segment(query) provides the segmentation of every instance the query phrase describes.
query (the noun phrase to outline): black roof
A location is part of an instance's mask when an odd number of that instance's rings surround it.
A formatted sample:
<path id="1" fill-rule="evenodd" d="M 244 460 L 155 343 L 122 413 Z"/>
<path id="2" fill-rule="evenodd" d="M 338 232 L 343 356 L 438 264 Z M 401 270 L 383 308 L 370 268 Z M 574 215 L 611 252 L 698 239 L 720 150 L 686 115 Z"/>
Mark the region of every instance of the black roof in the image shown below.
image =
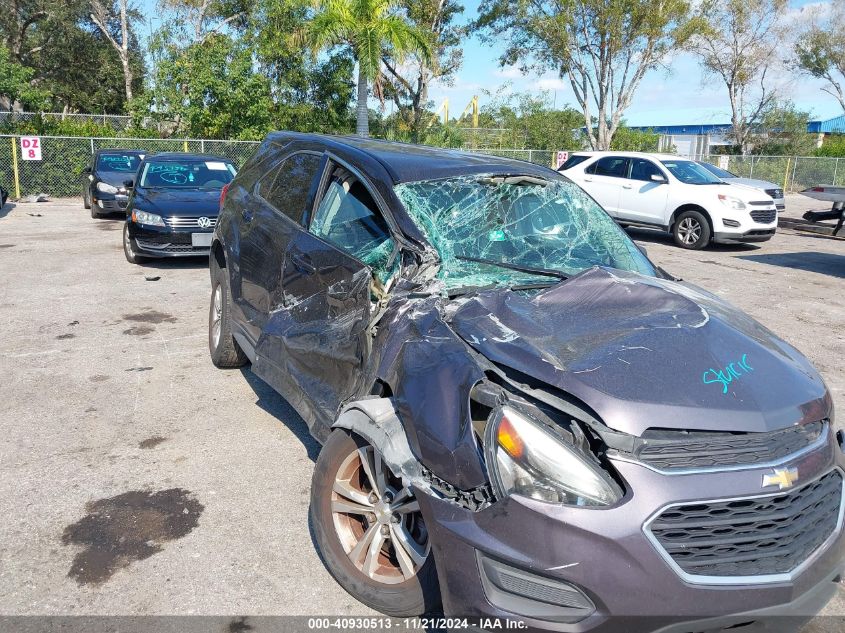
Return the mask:
<path id="1" fill-rule="evenodd" d="M 327 149 L 345 147 L 362 152 L 382 164 L 395 183 L 430 180 L 454 176 L 487 173 L 501 175 L 533 175 L 548 177 L 558 175 L 554 170 L 525 161 L 448 149 L 350 136 L 335 136 L 288 132 L 275 132 L 266 137 L 269 142 L 285 143 L 294 140 L 317 142 L 325 145 Z"/>
<path id="2" fill-rule="evenodd" d="M 176 152 L 166 152 L 164 153 L 160 153 L 150 154 L 149 158 L 159 160 L 171 160 L 194 161 L 220 161 L 230 163 L 234 162 L 227 157 L 207 154 Z"/>

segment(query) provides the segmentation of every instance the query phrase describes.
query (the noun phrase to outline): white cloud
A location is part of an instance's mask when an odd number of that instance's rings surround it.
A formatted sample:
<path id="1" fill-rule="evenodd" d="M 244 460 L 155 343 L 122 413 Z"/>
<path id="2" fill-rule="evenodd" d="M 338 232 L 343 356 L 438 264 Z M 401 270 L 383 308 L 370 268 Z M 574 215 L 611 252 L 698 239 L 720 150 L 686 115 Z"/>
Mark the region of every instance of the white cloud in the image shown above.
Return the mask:
<path id="1" fill-rule="evenodd" d="M 509 67 L 501 68 L 497 69 L 493 74 L 498 77 L 514 80 L 515 79 L 519 79 L 523 77 L 523 74 L 517 66 L 507 66 Z"/>

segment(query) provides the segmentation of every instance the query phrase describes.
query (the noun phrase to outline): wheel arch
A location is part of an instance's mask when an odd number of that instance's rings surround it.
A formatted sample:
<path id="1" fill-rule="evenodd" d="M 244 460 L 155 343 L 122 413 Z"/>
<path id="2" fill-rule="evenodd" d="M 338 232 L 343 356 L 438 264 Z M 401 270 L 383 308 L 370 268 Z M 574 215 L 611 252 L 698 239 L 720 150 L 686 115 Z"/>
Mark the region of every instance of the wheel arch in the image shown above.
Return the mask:
<path id="1" fill-rule="evenodd" d="M 405 482 L 427 490 L 430 486 L 423 478 L 422 467 L 410 448 L 404 427 L 397 414 L 391 398 L 379 397 L 370 397 L 347 404 L 332 426 L 333 429 L 341 428 L 360 436 L 379 451 L 385 462 L 394 473 L 402 477 Z"/>
<path id="2" fill-rule="evenodd" d="M 669 228 L 670 232 L 672 231 L 678 215 L 686 211 L 696 211 L 702 214 L 707 221 L 712 235 L 714 231 L 714 225 L 713 220 L 708 211 L 701 205 L 694 203 L 685 203 L 676 208 L 670 217 Z"/>
<path id="3" fill-rule="evenodd" d="M 209 252 L 209 261 L 210 265 L 209 267 L 213 275 L 213 268 L 210 263 L 213 263 L 220 269 L 226 269 L 226 260 L 225 249 L 222 243 L 219 239 L 214 239 Z"/>

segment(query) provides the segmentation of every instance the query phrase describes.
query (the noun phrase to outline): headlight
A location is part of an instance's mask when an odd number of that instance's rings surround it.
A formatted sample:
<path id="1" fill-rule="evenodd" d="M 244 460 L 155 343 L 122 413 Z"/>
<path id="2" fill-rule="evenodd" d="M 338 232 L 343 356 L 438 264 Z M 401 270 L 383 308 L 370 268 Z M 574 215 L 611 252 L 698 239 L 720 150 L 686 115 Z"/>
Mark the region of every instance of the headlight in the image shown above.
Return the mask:
<path id="1" fill-rule="evenodd" d="M 718 194 L 718 198 L 722 204 L 734 210 L 743 210 L 747 207 L 744 202 L 737 198 L 732 196 L 722 194 Z"/>
<path id="2" fill-rule="evenodd" d="M 584 506 L 609 506 L 621 500 L 622 489 L 597 462 L 556 434 L 511 407 L 506 406 L 493 412 L 489 425 L 485 444 L 491 477 L 500 495 L 517 494 L 545 502 Z"/>
<path id="3" fill-rule="evenodd" d="M 95 188 L 99 191 L 106 193 L 114 194 L 118 192 L 118 188 L 114 186 L 104 182 L 98 182 Z"/>
<path id="4" fill-rule="evenodd" d="M 165 224 L 161 216 L 143 211 L 132 211 L 132 220 L 137 223 L 155 226 L 160 226 L 164 228 Z"/>

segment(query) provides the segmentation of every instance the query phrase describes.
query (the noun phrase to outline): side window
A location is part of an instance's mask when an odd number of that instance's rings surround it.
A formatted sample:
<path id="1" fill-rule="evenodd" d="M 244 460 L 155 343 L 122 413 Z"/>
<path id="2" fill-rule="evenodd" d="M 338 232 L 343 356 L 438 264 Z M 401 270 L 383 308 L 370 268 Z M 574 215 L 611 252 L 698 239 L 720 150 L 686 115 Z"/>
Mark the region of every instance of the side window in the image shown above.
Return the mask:
<path id="1" fill-rule="evenodd" d="M 623 157 L 616 157 L 608 156 L 600 159 L 584 171 L 591 174 L 623 178 L 627 177 L 627 167 L 628 159 Z"/>
<path id="2" fill-rule="evenodd" d="M 297 153 L 286 158 L 283 163 L 264 177 L 259 184 L 258 192 L 267 202 L 294 221 L 301 224 L 305 207 L 312 182 L 320 164 L 321 159 L 319 155 L 307 153 Z"/>
<path id="3" fill-rule="evenodd" d="M 326 191 L 310 225 L 310 232 L 325 239 L 372 268 L 381 281 L 385 282 L 390 275 L 390 266 L 395 244 L 390 235 L 389 227 L 379 211 L 375 202 L 364 185 L 344 169 L 338 168 L 333 173 Z"/>
<path id="4" fill-rule="evenodd" d="M 650 181 L 652 175 L 657 175 L 663 177 L 665 177 L 660 169 L 652 162 L 646 159 L 636 158 L 632 160 L 631 174 L 630 179 L 645 181 Z"/>
<path id="5" fill-rule="evenodd" d="M 574 154 L 569 157 L 559 169 L 559 171 L 564 171 L 569 169 L 587 160 L 590 156 L 586 155 L 582 155 Z"/>

